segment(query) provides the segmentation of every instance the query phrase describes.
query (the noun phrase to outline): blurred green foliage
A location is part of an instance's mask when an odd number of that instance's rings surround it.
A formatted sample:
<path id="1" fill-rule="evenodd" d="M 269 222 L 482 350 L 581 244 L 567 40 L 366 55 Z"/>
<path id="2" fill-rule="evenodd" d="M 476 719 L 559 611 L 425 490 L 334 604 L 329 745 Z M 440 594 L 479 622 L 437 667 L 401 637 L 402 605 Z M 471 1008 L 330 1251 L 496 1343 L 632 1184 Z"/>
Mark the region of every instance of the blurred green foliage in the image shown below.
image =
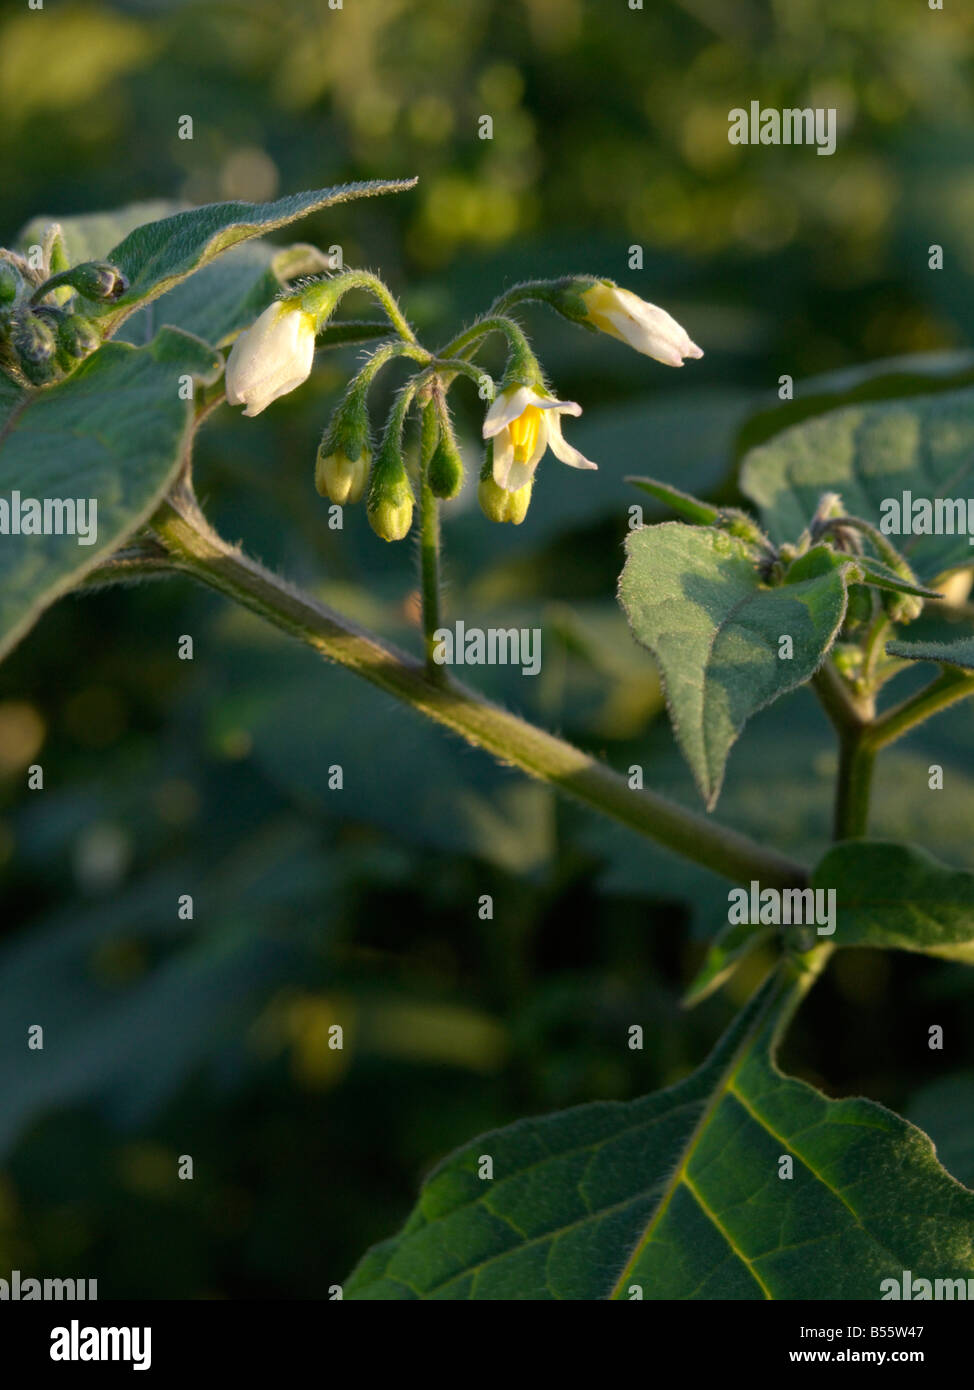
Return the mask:
<path id="1" fill-rule="evenodd" d="M 5 907 L 0 955 L 0 1270 L 97 1277 L 102 1296 L 323 1296 L 369 1244 L 398 1226 L 428 1165 L 480 1130 L 523 1114 L 665 1086 L 696 1065 L 761 968 L 755 960 L 719 995 L 688 1015 L 678 1001 L 726 911 L 726 886 L 505 771 L 187 582 L 172 580 L 62 600 L 0 670 L 0 849 Z M 383 272 L 429 340 L 438 341 L 516 279 L 578 270 L 608 275 L 676 313 L 708 355 L 681 376 L 532 311 L 525 317 L 560 394 L 586 407 L 568 437 L 602 465 L 598 474 L 573 475 L 546 461 L 524 526 L 490 527 L 467 492 L 446 509 L 447 611 L 473 622 L 543 626 L 545 663 L 536 682 L 497 668 L 476 673 L 481 688 L 694 805 L 694 793 L 665 723 L 653 663 L 632 643 L 613 597 L 632 493 L 622 475 L 650 472 L 695 493 L 733 499 L 736 442 L 748 417 L 777 403 L 777 382 L 879 358 L 962 346 L 974 311 L 973 13 L 897 0 L 648 0 L 643 11 L 576 0 L 355 0 L 336 12 L 324 0 L 86 1 L 0 17 L 0 132 L 6 243 L 29 217 L 110 209 L 142 199 L 258 199 L 358 178 L 420 175 L 414 193 L 350 206 L 301 224 L 297 235 Z M 379 544 L 358 512 L 335 534 L 311 485 L 316 441 L 357 355 L 324 353 L 312 382 L 253 422 L 221 410 L 198 440 L 197 486 L 218 529 L 347 612 L 415 648 L 414 548 Z M 961 968 L 855 950 L 842 955 L 795 1023 L 783 1061 L 832 1093 L 863 1092 L 924 1122 L 959 1177 L 971 1178 L 972 1129 L 957 1118 L 974 1048 L 972 986 Z M 733 755 L 718 817 L 809 858 L 827 840 L 835 750 L 823 718 L 806 692 L 755 720 Z M 970 866 L 974 723 L 961 706 L 884 756 L 874 826 Z M 831 105 L 839 111 L 839 151 L 730 146 L 726 112 L 757 97 L 765 105 Z M 476 474 L 478 406 L 458 387 L 458 415 L 471 473 Z M 946 790 L 917 809 L 932 760 L 947 767 Z M 45 1052 L 25 1053 L 25 1028 L 45 1024 Z M 946 1027 L 946 1053 L 926 1049 L 930 1022 Z M 44 765 L 45 791 L 26 792 L 26 766 Z M 177 1155 L 194 1156 L 194 1182 L 176 1181 Z M 332 1021 L 345 1025 L 345 1051 L 326 1047 Z M 645 1051 L 624 1046 L 632 1022 L 645 1027 Z M 179 894 L 193 894 L 193 921 L 176 918 Z M 182 633 L 194 635 L 194 661 L 176 659 Z M 928 270 L 929 244 L 944 245 L 944 270 Z M 494 140 L 476 138 L 480 115 L 493 115 Z M 176 138 L 181 115 L 193 116 L 193 141 Z M 630 246 L 644 247 L 644 270 L 628 270 Z M 483 893 L 494 897 L 492 922 L 476 914 Z"/>

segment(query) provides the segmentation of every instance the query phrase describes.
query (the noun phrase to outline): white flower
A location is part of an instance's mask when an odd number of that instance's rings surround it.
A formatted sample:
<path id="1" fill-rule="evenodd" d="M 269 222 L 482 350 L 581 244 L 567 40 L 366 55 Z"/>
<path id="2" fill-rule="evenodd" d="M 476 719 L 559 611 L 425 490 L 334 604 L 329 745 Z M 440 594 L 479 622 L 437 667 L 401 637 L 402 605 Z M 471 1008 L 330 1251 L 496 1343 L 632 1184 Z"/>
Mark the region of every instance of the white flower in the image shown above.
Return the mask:
<path id="1" fill-rule="evenodd" d="M 495 440 L 493 455 L 493 477 L 498 486 L 514 493 L 531 482 L 538 463 L 548 447 L 559 460 L 570 466 L 583 469 L 596 469 L 597 465 L 586 458 L 563 439 L 560 420 L 562 414 L 581 415 L 581 408 L 577 403 L 560 401 L 542 396 L 531 388 L 523 385 L 508 387 L 500 391 L 487 412 L 483 425 L 483 438 Z"/>
<path id="2" fill-rule="evenodd" d="M 643 300 L 624 288 L 598 282 L 582 294 L 590 322 L 599 330 L 625 342 L 636 350 L 664 364 L 680 367 L 685 358 L 699 359 L 704 353 L 690 338 L 682 326 L 664 310 Z"/>
<path id="3" fill-rule="evenodd" d="M 272 401 L 294 389 L 308 378 L 312 368 L 315 346 L 314 319 L 296 304 L 275 300 L 234 343 L 226 367 L 225 380 L 226 398 L 231 405 L 245 405 L 244 415 L 253 417 L 263 411 Z"/>

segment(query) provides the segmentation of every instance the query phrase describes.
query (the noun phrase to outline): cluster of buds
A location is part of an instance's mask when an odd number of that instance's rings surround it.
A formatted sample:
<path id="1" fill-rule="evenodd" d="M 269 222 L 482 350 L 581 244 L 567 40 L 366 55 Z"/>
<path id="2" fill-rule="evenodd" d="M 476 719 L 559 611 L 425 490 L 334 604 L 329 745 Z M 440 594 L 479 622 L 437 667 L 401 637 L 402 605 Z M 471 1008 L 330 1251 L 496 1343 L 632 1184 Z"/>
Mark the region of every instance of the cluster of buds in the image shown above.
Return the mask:
<path id="1" fill-rule="evenodd" d="M 542 301 L 573 322 L 620 339 L 637 350 L 673 367 L 704 355 L 670 314 L 608 281 L 586 276 L 522 285 L 502 296 L 484 318 L 436 355 L 425 350 L 416 341 L 385 286 L 373 275 L 351 271 L 310 281 L 286 290 L 234 343 L 226 367 L 226 399 L 252 417 L 305 380 L 312 370 L 316 338 L 347 289 L 364 288 L 377 295 L 401 339 L 383 342 L 353 380 L 321 439 L 314 468 L 317 492 L 342 506 L 367 498 L 367 513 L 374 530 L 385 540 L 401 540 L 411 528 L 416 498 L 403 450 L 404 423 L 414 400 L 420 411 L 419 479 L 435 498 L 450 499 L 461 490 L 463 465 L 446 402 L 446 393 L 457 375 L 478 375 L 469 361 L 489 333 L 506 334 L 510 353 L 499 391 L 493 393 L 481 427 L 486 450 L 477 491 L 481 509 L 491 521 L 521 524 L 527 513 L 538 465 L 547 450 L 570 467 L 587 470 L 598 467 L 564 438 L 561 417 L 581 415 L 581 405 L 558 399 L 545 382 L 542 371 L 518 324 L 506 312 L 509 305 L 528 298 Z M 397 355 L 419 361 L 421 369 L 397 398 L 373 460 L 367 395 L 378 370 Z"/>
<path id="2" fill-rule="evenodd" d="M 45 269 L 34 270 L 26 259 L 10 251 L 0 251 L 0 368 L 21 385 L 39 386 L 58 380 L 69 373 L 103 341 L 95 322 L 79 310 L 80 301 L 109 302 L 118 298 L 128 286 L 120 270 L 104 262 L 87 262 L 68 269 L 57 231 L 48 240 Z"/>

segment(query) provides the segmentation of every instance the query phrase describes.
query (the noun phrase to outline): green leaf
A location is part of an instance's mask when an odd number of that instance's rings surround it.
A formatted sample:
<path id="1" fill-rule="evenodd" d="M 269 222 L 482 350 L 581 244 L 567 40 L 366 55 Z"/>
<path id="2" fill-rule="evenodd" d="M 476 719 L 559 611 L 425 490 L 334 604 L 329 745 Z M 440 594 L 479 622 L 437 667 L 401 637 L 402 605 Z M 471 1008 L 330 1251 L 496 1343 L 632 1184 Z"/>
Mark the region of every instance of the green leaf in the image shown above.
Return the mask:
<path id="1" fill-rule="evenodd" d="M 327 258 L 314 247 L 301 244 L 283 248 L 259 240 L 242 243 L 175 286 L 160 298 L 131 316 L 126 322 L 120 336 L 129 342 L 142 343 L 151 338 L 159 326 L 166 325 L 182 328 L 217 346 L 224 346 L 258 315 L 276 296 L 288 280 L 304 275 L 318 273 L 327 268 Z"/>
<path id="2" fill-rule="evenodd" d="M 862 582 L 881 589 L 890 590 L 937 600 L 942 599 L 943 595 L 938 591 L 905 579 L 888 565 L 873 556 L 855 556 L 855 567 L 861 572 Z"/>
<path id="3" fill-rule="evenodd" d="M 644 491 L 693 524 L 713 525 L 718 519 L 720 514 L 719 509 L 671 486 L 651 479 L 631 476 L 624 480 Z"/>
<path id="4" fill-rule="evenodd" d="M 930 1135 L 936 1146 L 938 1157 L 948 1171 L 966 1185 L 974 1185 L 974 1073 L 962 1072 L 932 1081 L 911 1097 L 907 1112 L 909 1120 Z"/>
<path id="5" fill-rule="evenodd" d="M 974 670 L 974 638 L 967 637 L 944 643 L 930 641 L 924 642 L 891 641 L 886 644 L 886 651 L 889 655 L 915 661 L 929 661 L 967 670 Z"/>
<path id="6" fill-rule="evenodd" d="M 642 1299 L 878 1299 L 883 1279 L 974 1275 L 974 1196 L 943 1171 L 928 1138 L 901 1118 L 865 1099 L 829 1100 L 810 1086 L 780 1074 L 773 1060 L 773 1019 L 782 1002 L 773 979 L 738 1017 L 701 1069 L 669 1089 L 630 1103 L 597 1103 L 518 1123 L 479 1137 L 443 1162 L 426 1181 L 417 1206 L 399 1235 L 369 1251 L 343 1286 L 346 1300 L 591 1300 Z M 779 1178 L 780 1159 L 792 1156 L 794 1177 Z M 492 1179 L 478 1176 L 483 1155 L 493 1159 Z"/>
<path id="7" fill-rule="evenodd" d="M 813 888 L 820 890 L 836 891 L 837 926 L 831 940 L 834 945 L 894 948 L 937 955 L 949 959 L 974 962 L 974 874 L 950 868 L 922 849 L 892 842 L 856 841 L 837 845 L 826 853 L 813 874 Z"/>
<path id="8" fill-rule="evenodd" d="M 157 301 L 129 315 L 119 336 L 130 343 L 142 344 L 150 340 L 161 326 L 179 327 L 217 346 L 225 346 L 242 328 L 254 319 L 288 281 L 329 270 L 330 259 L 311 244 L 298 243 L 284 248 L 262 240 L 242 242 L 163 294 Z M 21 232 L 17 240 L 21 250 L 43 241 L 44 234 L 54 221 L 60 226 L 71 264 L 108 257 L 120 241 L 147 224 L 190 210 L 162 201 L 136 204 L 109 214 L 93 214 L 61 219 L 42 217 L 32 219 Z M 370 325 L 330 325 L 318 340 L 318 347 L 363 341 L 390 333 L 387 321 Z"/>
<path id="9" fill-rule="evenodd" d="M 21 230 L 17 238 L 17 246 L 23 254 L 33 245 L 42 245 L 48 228 L 55 224 L 60 227 L 63 241 L 71 264 L 106 258 L 110 250 L 137 228 L 183 210 L 179 203 L 161 200 L 154 200 L 132 204 L 111 212 L 62 217 L 40 215 L 31 219 Z"/>
<path id="10" fill-rule="evenodd" d="M 909 397 L 953 390 L 974 384 L 974 353 L 967 351 L 942 351 L 905 355 L 846 367 L 800 380 L 796 385 L 793 399 L 783 402 L 777 399 L 752 414 L 739 432 L 735 447 L 737 457 L 804 420 L 834 411 L 846 405 L 892 399 L 899 401 Z"/>
<path id="11" fill-rule="evenodd" d="M 415 179 L 363 182 L 287 196 L 269 204 L 227 202 L 185 210 L 135 228 L 107 253 L 107 258 L 127 276 L 130 289 L 114 304 L 92 305 L 89 312 L 100 317 L 111 333 L 139 307 L 155 299 L 239 243 L 280 228 L 310 214 L 349 200 L 408 189 L 414 185 Z"/>
<path id="12" fill-rule="evenodd" d="M 793 540 L 806 527 L 823 492 L 839 492 L 846 511 L 879 527 L 883 499 L 901 500 L 905 491 L 917 498 L 967 497 L 974 494 L 974 389 L 839 409 L 788 429 L 746 455 L 741 472 L 741 490 L 758 505 L 771 536 L 778 541 Z M 930 578 L 972 562 L 968 534 L 891 536 L 918 575 Z"/>
<path id="13" fill-rule="evenodd" d="M 776 928 L 756 926 L 750 923 L 727 923 L 714 938 L 707 951 L 704 961 L 683 997 L 683 1006 L 689 1008 L 701 1002 L 717 990 L 733 973 L 741 962 L 760 945 L 768 945 L 776 936 Z"/>
<path id="14" fill-rule="evenodd" d="M 691 528 L 678 523 L 666 523 L 629 533 L 626 544 L 628 557 L 620 581 L 620 599 L 635 637 L 652 652 L 659 664 L 673 727 L 709 809 L 718 798 L 728 753 L 749 716 L 809 679 L 824 659 L 841 624 L 847 606 L 844 573 L 847 557 L 838 557 L 827 547 L 806 563 L 816 572 L 773 589 L 761 582 L 754 549 L 744 541 L 711 528 Z M 786 634 L 792 638 L 792 658 L 779 658 L 779 639 Z"/>
<path id="15" fill-rule="evenodd" d="M 35 391 L 22 391 L 5 382 L 0 387 L 0 496 L 10 505 L 14 491 L 24 499 L 97 499 L 97 536 L 93 544 L 79 544 L 76 534 L 0 535 L 0 657 L 9 651 L 50 604 L 111 553 L 153 512 L 178 470 L 191 435 L 194 404 L 178 395 L 179 378 L 186 373 L 207 382 L 217 379 L 221 365 L 207 345 L 175 329 L 164 329 L 149 346 L 138 349 L 122 343 L 107 343 L 58 384 Z"/>

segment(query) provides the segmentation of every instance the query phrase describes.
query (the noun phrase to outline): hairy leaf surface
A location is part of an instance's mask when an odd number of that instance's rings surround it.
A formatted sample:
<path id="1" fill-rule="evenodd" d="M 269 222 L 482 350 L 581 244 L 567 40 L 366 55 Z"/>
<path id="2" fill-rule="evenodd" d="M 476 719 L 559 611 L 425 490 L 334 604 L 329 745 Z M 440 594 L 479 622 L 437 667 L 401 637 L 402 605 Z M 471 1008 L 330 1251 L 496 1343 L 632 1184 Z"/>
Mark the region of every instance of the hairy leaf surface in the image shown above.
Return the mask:
<path id="1" fill-rule="evenodd" d="M 0 655 L 6 654 L 51 603 L 112 552 L 151 514 L 177 473 L 192 432 L 193 402 L 179 397 L 179 381 L 185 374 L 209 382 L 219 374 L 220 364 L 206 343 L 169 327 L 143 349 L 115 342 L 106 343 L 65 380 L 40 390 L 22 391 L 6 382 L 0 385 L 0 497 L 14 510 L 15 496 L 53 502 L 97 499 L 97 536 L 94 544 L 80 544 L 72 534 L 0 534 Z"/>
<path id="2" fill-rule="evenodd" d="M 737 1019 L 700 1069 L 674 1087 L 631 1103 L 599 1103 L 533 1119 L 479 1137 L 439 1165 L 422 1189 L 417 1207 L 398 1236 L 371 1249 L 347 1281 L 343 1296 L 353 1299 L 574 1300 L 653 1299 L 878 1299 L 884 1278 L 900 1279 L 906 1268 L 916 1277 L 962 1277 L 974 1274 L 974 1195 L 944 1172 L 927 1137 L 900 1117 L 865 1099 L 832 1100 L 778 1071 L 771 1052 L 779 985 L 772 979 Z M 793 1178 L 778 1177 L 783 1156 L 793 1158 Z M 484 1155 L 493 1159 L 493 1178 L 478 1176 Z"/>
<path id="3" fill-rule="evenodd" d="M 666 523 L 633 531 L 627 539 L 628 558 L 620 580 L 620 598 L 635 637 L 652 652 L 659 664 L 675 732 L 708 807 L 717 802 L 729 750 L 749 717 L 781 695 L 808 680 L 823 660 L 845 615 L 845 561 L 823 545 L 803 559 L 800 579 L 771 589 L 761 581 L 754 547 L 717 529 Z M 792 656 L 781 657 L 780 638 L 791 637 Z"/>

